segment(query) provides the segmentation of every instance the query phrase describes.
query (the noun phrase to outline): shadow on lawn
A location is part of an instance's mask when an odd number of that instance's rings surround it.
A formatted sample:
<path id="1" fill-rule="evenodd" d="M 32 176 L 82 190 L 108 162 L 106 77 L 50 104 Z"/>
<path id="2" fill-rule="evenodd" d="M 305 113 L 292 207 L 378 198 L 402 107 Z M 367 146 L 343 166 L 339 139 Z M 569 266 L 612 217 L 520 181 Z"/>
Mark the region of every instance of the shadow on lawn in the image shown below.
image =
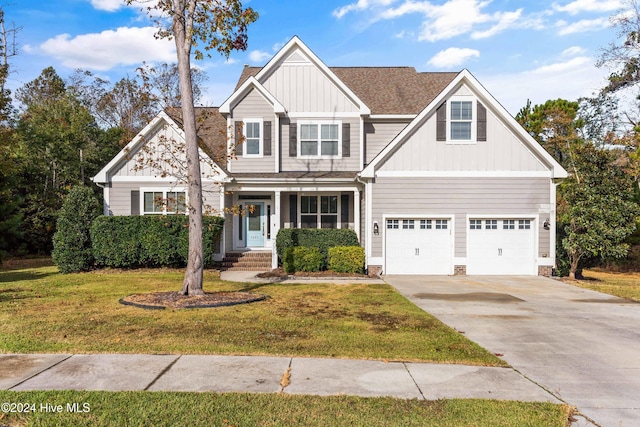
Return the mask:
<path id="1" fill-rule="evenodd" d="M 21 281 L 32 281 L 42 279 L 59 273 L 57 272 L 42 272 L 7 270 L 9 271 L 0 271 L 0 283 L 7 283 Z"/>

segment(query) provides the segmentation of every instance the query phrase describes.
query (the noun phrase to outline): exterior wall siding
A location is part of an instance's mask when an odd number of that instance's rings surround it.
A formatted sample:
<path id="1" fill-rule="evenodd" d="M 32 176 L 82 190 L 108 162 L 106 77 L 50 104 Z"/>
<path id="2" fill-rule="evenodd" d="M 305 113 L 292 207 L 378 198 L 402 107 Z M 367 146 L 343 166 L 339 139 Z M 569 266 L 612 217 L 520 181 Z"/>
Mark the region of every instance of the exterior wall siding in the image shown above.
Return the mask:
<path id="1" fill-rule="evenodd" d="M 153 188 L 164 189 L 171 188 L 173 184 L 158 182 L 113 182 L 109 191 L 109 211 L 111 215 L 118 216 L 126 216 L 131 215 L 131 191 L 139 190 L 141 188 Z M 220 189 L 219 185 L 203 183 L 203 204 L 213 209 L 214 215 L 221 215 L 220 210 Z M 180 187 L 184 187 L 184 185 L 177 185 Z"/>
<path id="2" fill-rule="evenodd" d="M 273 72 L 262 84 L 285 107 L 287 111 L 301 113 L 328 112 L 340 113 L 349 112 L 359 112 L 358 107 L 319 69 L 311 63 L 298 63 L 290 64 L 284 63 Z"/>
<path id="3" fill-rule="evenodd" d="M 298 119 L 290 119 L 282 120 L 280 124 L 280 139 L 281 171 L 285 172 L 294 171 L 356 171 L 360 170 L 360 165 L 359 156 L 360 150 L 359 146 L 360 136 L 360 118 L 341 118 L 341 123 L 350 123 L 350 156 L 337 159 L 307 159 L 289 156 L 289 138 L 290 134 L 289 127 L 290 123 L 296 123 Z M 317 120 L 312 117 L 298 120 Z M 325 119 L 316 118 L 320 121 Z"/>
<path id="4" fill-rule="evenodd" d="M 487 110 L 487 141 L 470 144 L 453 144 L 442 141 L 436 141 L 436 119 L 435 114 L 431 115 L 422 126 L 417 129 L 379 169 L 385 171 L 545 171 L 549 168 L 541 162 L 497 117 Z"/>
<path id="5" fill-rule="evenodd" d="M 260 119 L 272 122 L 271 134 L 272 148 L 272 155 L 260 157 L 244 157 L 238 154 L 236 159 L 229 160 L 231 171 L 240 173 L 247 172 L 265 172 L 269 173 L 274 172 L 276 159 L 275 154 L 275 127 L 277 124 L 272 106 L 265 100 L 259 92 L 252 90 L 234 108 L 232 112 L 232 121 L 242 121 L 247 118 L 256 119 Z"/>
<path id="6" fill-rule="evenodd" d="M 408 125 L 409 121 L 403 121 L 399 122 L 365 122 L 365 157 L 364 161 L 365 165 L 371 162 L 379 152 L 387 146 L 392 140 L 396 136 Z"/>
<path id="7" fill-rule="evenodd" d="M 377 221 L 383 229 L 383 215 L 433 215 L 451 214 L 455 215 L 455 257 L 466 257 L 467 214 L 487 215 L 532 214 L 539 219 L 539 257 L 549 253 L 550 231 L 543 229 L 542 224 L 549 215 L 548 211 L 551 180 L 544 178 L 377 178 L 373 187 L 373 196 L 372 221 Z M 382 229 L 379 236 L 372 236 L 372 256 L 379 257 L 383 255 Z"/>

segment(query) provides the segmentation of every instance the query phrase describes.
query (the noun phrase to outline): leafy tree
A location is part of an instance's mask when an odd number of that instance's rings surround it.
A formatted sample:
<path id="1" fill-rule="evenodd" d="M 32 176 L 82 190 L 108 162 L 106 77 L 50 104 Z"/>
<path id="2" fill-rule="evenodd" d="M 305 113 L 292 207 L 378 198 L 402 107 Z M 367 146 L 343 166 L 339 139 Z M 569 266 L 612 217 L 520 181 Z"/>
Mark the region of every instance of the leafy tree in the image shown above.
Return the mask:
<path id="1" fill-rule="evenodd" d="M 611 151 L 599 149 L 589 144 L 584 144 L 575 154 L 576 169 L 580 171 L 580 181 L 575 174 L 571 176 L 559 186 L 558 223 L 563 235 L 560 242 L 567 255 L 569 263 L 569 277 L 574 278 L 579 277 L 583 261 L 590 257 L 599 257 L 603 259 L 618 259 L 626 256 L 629 246 L 624 240 L 635 231 L 635 219 L 640 211 L 633 199 L 632 182 L 620 167 L 614 164 L 615 157 Z"/>
<path id="2" fill-rule="evenodd" d="M 185 135 L 187 164 L 189 212 L 189 256 L 181 293 L 191 295 L 202 295 L 203 265 L 203 245 L 202 238 L 203 224 L 202 187 L 196 129 L 196 115 L 193 96 L 191 73 L 191 54 L 197 59 L 203 58 L 204 52 L 214 50 L 228 57 L 233 50 L 245 50 L 247 46 L 247 26 L 257 19 L 257 13 L 251 8 L 244 9 L 240 0 L 160 0 L 148 8 L 149 13 L 155 15 L 159 12 L 168 18 L 168 22 L 158 20 L 159 29 L 157 37 L 173 39 L 176 45 L 182 118 Z M 136 0 L 127 0 L 128 5 Z"/>
<path id="3" fill-rule="evenodd" d="M 90 270 L 94 262 L 90 232 L 93 220 L 101 214 L 102 209 L 100 204 L 89 187 L 77 186 L 70 190 L 65 199 L 57 219 L 57 230 L 53 238 L 53 248 L 52 257 L 60 272 L 64 274 Z"/>
<path id="4" fill-rule="evenodd" d="M 573 170 L 573 159 L 576 146 L 582 142 L 577 131 L 585 124 L 577 116 L 579 103 L 560 99 L 547 101 L 543 104 L 532 106 L 529 100 L 527 105 L 518 112 L 516 119 L 525 129 L 532 136 L 566 169 Z"/>

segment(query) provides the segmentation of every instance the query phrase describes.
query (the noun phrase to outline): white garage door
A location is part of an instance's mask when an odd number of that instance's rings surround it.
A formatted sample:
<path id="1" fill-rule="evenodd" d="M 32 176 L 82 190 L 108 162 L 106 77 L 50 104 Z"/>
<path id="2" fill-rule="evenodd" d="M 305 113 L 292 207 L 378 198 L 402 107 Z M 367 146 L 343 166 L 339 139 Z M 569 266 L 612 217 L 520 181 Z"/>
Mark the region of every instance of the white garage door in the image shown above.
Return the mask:
<path id="1" fill-rule="evenodd" d="M 467 230 L 467 275 L 534 275 L 535 258 L 534 253 L 534 232 L 533 227 L 534 221 L 530 219 L 470 219 Z"/>
<path id="2" fill-rule="evenodd" d="M 421 274 L 444 275 L 452 273 L 452 251 L 451 241 L 452 237 L 451 223 L 449 219 L 431 219 L 400 218 L 396 219 L 387 219 L 385 226 L 385 236 L 386 274 Z"/>

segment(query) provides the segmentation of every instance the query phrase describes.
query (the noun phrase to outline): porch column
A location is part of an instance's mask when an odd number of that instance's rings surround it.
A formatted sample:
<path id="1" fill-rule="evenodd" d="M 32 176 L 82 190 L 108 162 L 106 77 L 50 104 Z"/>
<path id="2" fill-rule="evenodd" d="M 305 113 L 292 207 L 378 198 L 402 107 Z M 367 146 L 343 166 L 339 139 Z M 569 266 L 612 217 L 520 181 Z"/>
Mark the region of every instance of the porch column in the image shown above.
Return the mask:
<path id="1" fill-rule="evenodd" d="M 360 230 L 361 232 L 360 225 L 360 191 L 355 188 L 353 196 L 353 201 L 354 209 L 353 207 L 354 219 L 354 226 L 356 234 L 360 243 Z"/>
<path id="2" fill-rule="evenodd" d="M 275 211 L 273 215 L 273 221 L 271 218 L 268 220 L 272 221 L 272 238 L 273 242 L 272 247 L 272 269 L 278 268 L 278 260 L 276 248 L 276 238 L 280 227 L 281 217 L 280 210 L 281 212 L 281 191 L 276 189 L 275 194 Z"/>
<path id="3" fill-rule="evenodd" d="M 220 201 L 219 202 L 219 215 L 223 217 L 225 220 L 223 223 L 223 229 L 221 234 L 220 245 L 220 249 L 219 262 L 225 257 L 226 253 L 225 235 L 226 235 L 225 231 L 228 227 L 232 227 L 232 223 L 230 224 L 227 223 L 227 216 L 225 213 L 225 196 L 224 185 L 220 183 L 219 192 L 220 192 L 219 197 Z M 215 260 L 215 254 L 214 257 Z"/>

